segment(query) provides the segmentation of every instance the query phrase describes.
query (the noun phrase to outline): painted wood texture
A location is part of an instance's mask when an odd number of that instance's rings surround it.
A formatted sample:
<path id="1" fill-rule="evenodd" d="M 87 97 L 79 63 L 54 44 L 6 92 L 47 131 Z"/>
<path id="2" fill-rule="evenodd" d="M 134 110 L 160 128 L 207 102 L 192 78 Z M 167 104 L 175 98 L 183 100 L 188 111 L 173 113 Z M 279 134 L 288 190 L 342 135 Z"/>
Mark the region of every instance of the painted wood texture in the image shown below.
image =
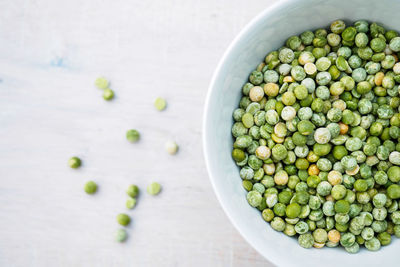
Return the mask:
<path id="1" fill-rule="evenodd" d="M 147 1 L 103 0 L 96 1 L 4 0 L 0 2 L 0 229 L 0 266 L 238 266 L 272 266 L 249 246 L 233 227 L 222 210 L 212 190 L 205 167 L 202 150 L 201 135 L 202 116 L 207 88 L 213 71 L 227 46 L 250 19 L 274 1 L 210 0 L 159 0 Z M 116 214 L 126 212 L 131 215 L 133 222 L 128 228 L 129 239 L 125 245 L 114 242 L 114 233 L 117 228 Z M 103 101 L 100 90 L 94 87 L 93 82 L 101 74 L 110 79 L 117 98 L 110 102 Z M 132 183 L 138 184 L 142 190 L 137 207 L 130 212 L 125 209 L 125 189 Z M 164 188 L 158 197 L 147 196 L 144 191 L 149 181 L 159 181 Z M 130 144 L 125 140 L 125 131 L 131 128 L 139 129 L 143 137 L 138 144 Z M 100 184 L 98 194 L 90 197 L 83 192 L 83 184 L 90 179 Z M 177 156 L 169 156 L 164 149 L 164 142 L 174 140 L 181 146 Z M 74 155 L 81 157 L 84 165 L 78 171 L 67 168 L 67 159 Z M 153 101 L 158 96 L 166 97 L 169 106 L 163 113 L 153 109 Z"/>

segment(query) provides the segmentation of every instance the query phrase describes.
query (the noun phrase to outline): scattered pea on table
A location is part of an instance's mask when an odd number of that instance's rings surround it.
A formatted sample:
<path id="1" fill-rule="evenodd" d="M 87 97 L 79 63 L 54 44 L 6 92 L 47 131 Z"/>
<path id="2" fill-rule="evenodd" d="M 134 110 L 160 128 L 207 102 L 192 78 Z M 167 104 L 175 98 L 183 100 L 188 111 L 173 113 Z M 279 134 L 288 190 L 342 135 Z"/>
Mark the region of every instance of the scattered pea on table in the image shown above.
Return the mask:
<path id="1" fill-rule="evenodd" d="M 126 137 L 129 142 L 134 143 L 138 142 L 140 138 L 140 134 L 137 130 L 133 129 L 131 129 L 126 132 Z"/>
<path id="2" fill-rule="evenodd" d="M 120 225 L 125 226 L 129 225 L 131 220 L 129 216 L 129 215 L 122 213 L 117 215 L 117 221 Z"/>
<path id="3" fill-rule="evenodd" d="M 105 90 L 104 88 L 103 95 L 104 100 L 109 101 L 113 99 L 114 97 L 114 91 L 108 88 L 106 88 Z"/>
<path id="4" fill-rule="evenodd" d="M 103 90 L 108 88 L 109 84 L 109 82 L 106 78 L 102 77 L 100 77 L 95 80 L 95 86 L 98 88 Z"/>
<path id="5" fill-rule="evenodd" d="M 156 182 L 152 182 L 152 183 L 148 185 L 147 190 L 148 194 L 153 195 L 157 195 L 159 194 L 161 190 L 161 186 L 160 184 Z"/>
<path id="6" fill-rule="evenodd" d="M 70 167 L 75 169 L 80 167 L 81 165 L 81 159 L 77 157 L 72 157 L 68 160 L 68 164 Z"/>
<path id="7" fill-rule="evenodd" d="M 154 102 L 154 105 L 157 110 L 161 111 L 165 109 L 167 105 L 167 103 L 165 99 L 160 97 L 157 97 Z"/>
<path id="8" fill-rule="evenodd" d="M 136 198 L 138 196 L 139 192 L 139 187 L 136 185 L 130 185 L 127 190 L 126 192 L 128 196 L 130 196 L 132 198 Z"/>
<path id="9" fill-rule="evenodd" d="M 126 240 L 128 236 L 128 235 L 125 229 L 118 229 L 115 234 L 115 239 L 116 241 L 121 243 L 126 241 Z"/>
<path id="10" fill-rule="evenodd" d="M 126 203 L 126 207 L 129 209 L 133 209 L 136 205 L 137 201 L 136 198 L 131 198 L 131 197 L 127 199 Z"/>
<path id="11" fill-rule="evenodd" d="M 177 144 L 173 141 L 167 141 L 165 144 L 165 148 L 167 152 L 168 153 L 172 155 L 176 154 L 177 153 L 179 148 Z"/>
<path id="12" fill-rule="evenodd" d="M 85 184 L 84 189 L 84 191 L 88 194 L 93 194 L 97 192 L 97 188 L 98 188 L 97 184 L 93 181 L 89 181 Z"/>

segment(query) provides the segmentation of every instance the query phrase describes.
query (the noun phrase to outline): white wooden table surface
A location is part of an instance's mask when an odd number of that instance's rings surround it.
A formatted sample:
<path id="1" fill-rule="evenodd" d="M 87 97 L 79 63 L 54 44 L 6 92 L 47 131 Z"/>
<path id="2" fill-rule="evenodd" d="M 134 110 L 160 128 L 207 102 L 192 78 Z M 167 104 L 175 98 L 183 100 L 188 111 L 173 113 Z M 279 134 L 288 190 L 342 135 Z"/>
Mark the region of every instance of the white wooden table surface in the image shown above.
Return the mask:
<path id="1" fill-rule="evenodd" d="M 218 203 L 208 178 L 203 158 L 201 139 L 202 116 L 207 89 L 212 73 L 228 44 L 246 23 L 274 1 L 256 0 L 249 1 L 237 0 L 154 0 L 150 1 L 104 0 L 95 1 L 67 0 L 2 0 L 0 4 L 0 252 L 0 266 L 246 266 L 272 266 L 250 247 L 232 226 Z M 141 193 L 136 209 L 129 211 L 125 208 L 125 188 L 134 182 L 143 189 L 153 180 L 163 184 L 163 192 L 155 198 Z M 128 212 L 134 221 L 128 229 L 130 237 L 126 244 L 116 243 L 113 238 L 118 227 L 115 217 L 120 212 Z M 107 102 L 102 99 L 101 92 L 92 85 L 98 75 L 104 75 L 109 78 L 116 93 L 115 101 Z M 135 127 L 143 134 L 139 144 L 129 144 L 125 138 L 125 131 Z M 90 197 L 83 192 L 84 182 L 93 179 L 99 184 L 99 193 Z M 176 156 L 169 156 L 164 149 L 164 142 L 175 139 L 181 149 Z M 67 159 L 74 154 L 81 157 L 84 163 L 81 169 L 73 170 L 67 167 Z M 168 101 L 168 109 L 160 113 L 152 107 L 156 96 L 164 96 Z"/>

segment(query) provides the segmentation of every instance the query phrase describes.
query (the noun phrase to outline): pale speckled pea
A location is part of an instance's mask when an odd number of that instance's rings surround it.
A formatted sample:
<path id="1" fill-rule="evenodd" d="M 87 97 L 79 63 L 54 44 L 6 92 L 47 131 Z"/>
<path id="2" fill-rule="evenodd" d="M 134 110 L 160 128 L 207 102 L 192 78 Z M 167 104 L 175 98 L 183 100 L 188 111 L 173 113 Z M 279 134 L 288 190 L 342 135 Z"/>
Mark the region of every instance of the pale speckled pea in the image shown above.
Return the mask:
<path id="1" fill-rule="evenodd" d="M 300 222 L 296 223 L 295 228 L 296 233 L 300 234 L 304 234 L 308 232 L 309 228 L 308 224 L 307 223 L 303 221 L 298 221 Z"/>
<path id="2" fill-rule="evenodd" d="M 378 239 L 374 237 L 370 239 L 365 242 L 365 246 L 368 250 L 373 251 L 378 251 L 380 249 L 381 245 Z"/>
<path id="3" fill-rule="evenodd" d="M 267 83 L 274 83 L 278 82 L 279 78 L 279 74 L 276 71 L 272 70 L 267 70 L 264 74 L 264 82 Z"/>
<path id="4" fill-rule="evenodd" d="M 314 80 L 310 78 L 305 78 L 305 79 L 301 81 L 301 85 L 304 85 L 307 89 L 309 94 L 312 94 L 315 90 L 316 85 Z"/>
<path id="5" fill-rule="evenodd" d="M 286 121 L 290 121 L 294 119 L 296 115 L 296 109 L 291 106 L 285 106 L 282 110 L 281 115 L 282 119 Z"/>
<path id="6" fill-rule="evenodd" d="M 308 153 L 309 153 L 309 149 L 308 146 L 296 146 L 294 150 L 295 154 L 298 158 L 303 158 L 307 157 Z"/>
<path id="7" fill-rule="evenodd" d="M 350 253 L 353 254 L 354 254 L 358 253 L 360 248 L 358 243 L 355 242 L 353 245 L 345 247 L 345 250 Z"/>
<path id="8" fill-rule="evenodd" d="M 332 187 L 332 186 L 329 182 L 325 181 L 323 181 L 319 183 L 317 187 L 317 191 L 319 195 L 323 196 L 327 196 L 331 193 Z"/>
<path id="9" fill-rule="evenodd" d="M 268 110 L 266 113 L 266 120 L 268 124 L 273 125 L 277 124 L 279 121 L 279 117 L 278 113 L 274 110 Z"/>
<path id="10" fill-rule="evenodd" d="M 328 100 L 330 97 L 331 96 L 328 87 L 324 86 L 318 86 L 316 89 L 315 93 L 317 97 L 322 99 L 323 100 Z"/>
<path id="11" fill-rule="evenodd" d="M 316 61 L 315 66 L 316 66 L 318 71 L 324 71 L 328 70 L 331 65 L 331 61 L 326 57 L 322 57 L 320 58 Z"/>
<path id="12" fill-rule="evenodd" d="M 310 233 L 306 233 L 304 234 L 300 234 L 298 238 L 298 242 L 301 247 L 306 248 L 310 248 L 312 247 L 314 243 L 314 239 L 312 235 Z"/>
<path id="13" fill-rule="evenodd" d="M 285 223 L 283 219 L 279 217 L 274 217 L 274 218 L 271 222 L 271 226 L 274 230 L 282 232 L 283 231 L 284 231 L 286 223 L 285 225 Z"/>
<path id="14" fill-rule="evenodd" d="M 313 54 L 311 52 L 307 51 L 302 51 L 304 52 L 301 52 L 298 58 L 298 60 L 301 65 L 305 65 L 307 63 L 313 63 L 315 62 L 315 58 Z"/>
<path id="15" fill-rule="evenodd" d="M 332 122 L 339 122 L 341 120 L 342 116 L 342 111 L 340 109 L 333 107 L 333 108 L 329 110 L 327 114 L 327 118 Z"/>
<path id="16" fill-rule="evenodd" d="M 319 72 L 316 76 L 316 80 L 317 84 L 322 85 L 327 85 L 331 80 L 331 74 L 328 72 Z"/>
<path id="17" fill-rule="evenodd" d="M 313 114 L 313 113 L 312 109 L 309 107 L 303 107 L 301 108 L 300 108 L 297 114 L 300 120 L 307 120 L 311 119 L 311 118 Z"/>
<path id="18" fill-rule="evenodd" d="M 115 234 L 115 239 L 116 241 L 121 243 L 126 241 L 127 237 L 128 237 L 127 233 L 125 229 L 118 229 Z"/>
<path id="19" fill-rule="evenodd" d="M 296 66 L 291 69 L 291 76 L 297 81 L 302 81 L 305 77 L 306 79 L 306 74 L 303 67 L 299 66 Z"/>
<path id="20" fill-rule="evenodd" d="M 313 75 L 317 72 L 317 68 L 315 64 L 310 62 L 309 62 L 304 65 L 304 69 L 305 73 L 309 75 Z"/>
<path id="21" fill-rule="evenodd" d="M 389 162 L 395 165 L 400 165 L 400 152 L 396 151 L 394 151 L 390 153 L 389 158 Z"/>
<path id="22" fill-rule="evenodd" d="M 329 142 L 331 138 L 331 134 L 329 130 L 326 128 L 318 128 L 314 133 L 314 138 L 317 143 L 321 144 L 325 144 Z"/>
<path id="23" fill-rule="evenodd" d="M 389 44 L 390 49 L 395 52 L 399 52 L 400 50 L 400 37 L 396 37 L 392 39 Z"/>
<path id="24" fill-rule="evenodd" d="M 249 204 L 253 207 L 257 207 L 261 204 L 262 198 L 262 197 L 261 193 L 255 190 L 254 190 L 247 193 L 247 200 Z"/>
<path id="25" fill-rule="evenodd" d="M 151 195 L 157 195 L 159 194 L 161 190 L 161 186 L 160 184 L 156 182 L 154 182 L 150 183 L 147 187 L 147 193 Z"/>

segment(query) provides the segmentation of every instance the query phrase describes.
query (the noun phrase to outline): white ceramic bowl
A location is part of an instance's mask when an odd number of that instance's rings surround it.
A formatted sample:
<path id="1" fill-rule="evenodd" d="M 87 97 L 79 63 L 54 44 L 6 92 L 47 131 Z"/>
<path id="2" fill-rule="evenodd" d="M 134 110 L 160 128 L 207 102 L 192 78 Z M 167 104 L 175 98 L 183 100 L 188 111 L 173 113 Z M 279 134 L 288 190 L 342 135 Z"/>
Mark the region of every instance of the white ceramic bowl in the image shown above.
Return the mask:
<path id="1" fill-rule="evenodd" d="M 231 127 L 233 123 L 232 112 L 238 105 L 241 94 L 241 87 L 246 81 L 250 72 L 262 61 L 267 53 L 280 47 L 289 36 L 297 35 L 306 30 L 327 27 L 333 20 L 340 19 L 351 21 L 365 19 L 378 22 L 390 29 L 400 30 L 400 21 L 399 17 L 400 0 L 286 0 L 269 7 L 248 24 L 234 40 L 222 58 L 214 74 L 208 93 L 205 109 L 203 132 L 203 143 L 206 162 L 210 178 L 217 196 L 223 208 L 233 224 L 247 241 L 261 254 L 274 264 L 281 266 L 315 266 L 319 265 L 328 266 L 372 266 L 378 264 L 382 266 L 396 266 L 400 245 L 400 241 L 394 239 L 391 245 L 384 247 L 378 252 L 370 252 L 363 249 L 357 254 L 352 255 L 339 248 L 303 249 L 297 243 L 296 238 L 291 238 L 273 230 L 262 218 L 259 211 L 249 206 L 245 198 L 246 193 L 242 186 L 238 169 L 231 158 L 232 141 L 231 132 Z"/>

